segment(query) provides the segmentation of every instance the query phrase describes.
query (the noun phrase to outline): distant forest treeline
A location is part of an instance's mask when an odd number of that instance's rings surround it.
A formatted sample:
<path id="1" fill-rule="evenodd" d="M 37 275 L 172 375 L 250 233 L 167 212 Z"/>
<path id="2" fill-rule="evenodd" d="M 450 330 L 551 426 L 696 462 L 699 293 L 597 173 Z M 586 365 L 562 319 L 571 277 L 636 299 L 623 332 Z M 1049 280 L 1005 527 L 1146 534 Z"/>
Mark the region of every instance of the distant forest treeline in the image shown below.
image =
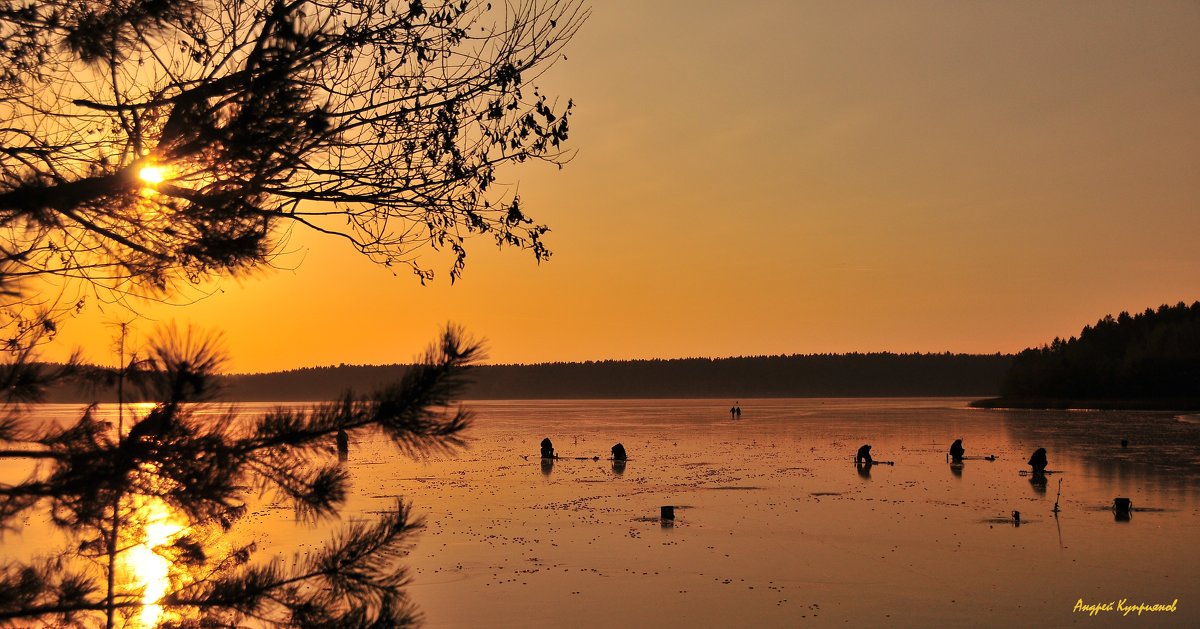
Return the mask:
<path id="1" fill-rule="evenodd" d="M 971 396 L 997 395 L 1002 378 L 1012 359 L 1011 355 L 921 354 L 870 353 L 866 354 L 771 356 L 710 359 L 704 358 L 477 366 L 470 373 L 473 382 L 465 394 L 466 399 L 703 398 L 802 397 Z M 407 367 L 403 365 L 373 366 L 342 365 L 299 369 L 275 373 L 223 376 L 226 401 L 290 401 L 331 400 L 349 388 L 362 393 L 399 378 Z M 51 392 L 50 401 L 91 401 L 96 393 L 62 389 Z M 110 393 L 100 397 L 114 399 Z"/>
<path id="2" fill-rule="evenodd" d="M 1085 326 L 1078 338 L 1056 339 L 1043 347 L 1024 350 L 1013 359 L 1012 366 L 1003 381 L 1002 394 L 1005 398 L 1040 398 L 1084 400 L 1200 400 L 1200 300 L 1189 305 L 1181 302 L 1174 306 L 1165 305 L 1136 315 L 1122 312 L 1115 318 L 1110 315 L 1101 319 L 1093 326 Z"/>

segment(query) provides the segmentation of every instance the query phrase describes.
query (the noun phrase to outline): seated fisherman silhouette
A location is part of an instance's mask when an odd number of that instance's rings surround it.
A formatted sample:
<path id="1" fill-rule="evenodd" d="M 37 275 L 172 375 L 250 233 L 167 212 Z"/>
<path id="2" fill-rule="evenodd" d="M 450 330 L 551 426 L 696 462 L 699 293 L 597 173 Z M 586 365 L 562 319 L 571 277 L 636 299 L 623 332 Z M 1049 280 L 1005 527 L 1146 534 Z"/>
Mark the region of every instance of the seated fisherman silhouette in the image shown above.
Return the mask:
<path id="1" fill-rule="evenodd" d="M 348 443 L 349 445 L 348 434 L 344 428 L 339 428 L 339 429 L 336 435 L 336 446 L 338 455 L 340 461 L 346 461 L 348 457 Z"/>
<path id="2" fill-rule="evenodd" d="M 556 458 L 553 446 L 551 441 L 548 437 L 543 439 L 540 445 L 541 449 L 541 458 Z"/>
<path id="3" fill-rule="evenodd" d="M 1044 475 L 1048 463 L 1045 448 L 1038 448 L 1032 455 L 1027 463 L 1031 466 L 1032 475 Z"/>
<path id="4" fill-rule="evenodd" d="M 872 447 L 868 444 L 860 447 L 855 457 L 856 464 L 861 465 L 865 464 L 868 465 L 873 463 L 870 451 Z"/>
<path id="5" fill-rule="evenodd" d="M 953 461 L 958 462 L 963 461 L 964 451 L 962 444 L 962 440 L 961 438 L 954 441 L 949 450 L 950 455 Z"/>
<path id="6" fill-rule="evenodd" d="M 624 447 L 621 443 L 618 443 L 611 448 L 612 456 L 613 461 L 623 461 L 627 460 L 627 456 L 626 451 Z"/>

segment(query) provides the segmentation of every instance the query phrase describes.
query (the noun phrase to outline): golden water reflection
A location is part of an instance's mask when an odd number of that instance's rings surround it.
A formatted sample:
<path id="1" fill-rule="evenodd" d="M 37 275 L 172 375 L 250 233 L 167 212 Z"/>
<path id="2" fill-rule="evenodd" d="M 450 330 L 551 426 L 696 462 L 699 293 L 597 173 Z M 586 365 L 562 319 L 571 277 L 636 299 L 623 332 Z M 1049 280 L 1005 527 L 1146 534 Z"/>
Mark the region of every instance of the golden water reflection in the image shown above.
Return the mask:
<path id="1" fill-rule="evenodd" d="M 153 627 L 169 619 L 162 606 L 158 604 L 172 586 L 173 578 L 177 581 L 186 575 L 174 573 L 172 563 L 160 550 L 170 546 L 188 531 L 183 518 L 172 510 L 168 504 L 155 496 L 133 496 L 133 512 L 130 516 L 127 543 L 134 543 L 121 556 L 119 567 L 128 592 L 140 592 L 142 606 L 132 625 L 138 627 Z"/>

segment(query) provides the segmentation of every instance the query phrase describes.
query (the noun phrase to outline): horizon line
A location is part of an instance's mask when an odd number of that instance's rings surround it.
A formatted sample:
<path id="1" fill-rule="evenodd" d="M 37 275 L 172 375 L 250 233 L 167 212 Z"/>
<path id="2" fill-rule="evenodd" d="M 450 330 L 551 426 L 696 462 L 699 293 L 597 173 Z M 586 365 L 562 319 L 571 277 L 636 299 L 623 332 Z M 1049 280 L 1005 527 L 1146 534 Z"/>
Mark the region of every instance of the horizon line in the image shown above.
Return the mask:
<path id="1" fill-rule="evenodd" d="M 738 355 L 734 356 L 708 356 L 636 358 L 618 358 L 546 361 L 525 363 L 517 362 L 492 363 L 484 362 L 471 365 L 473 367 L 526 367 L 615 363 L 698 361 L 713 361 L 772 358 L 819 357 L 874 356 L 942 356 L 997 357 L 1014 356 L 1020 352 L 1008 353 L 1002 352 L 980 353 L 943 351 L 939 352 L 897 352 L 896 351 L 865 351 L 840 352 Z M 265 371 L 219 373 L 223 376 L 246 376 L 269 375 L 305 370 L 353 368 L 407 367 L 419 363 L 413 362 L 375 363 L 348 363 L 344 363 L 305 366 Z"/>

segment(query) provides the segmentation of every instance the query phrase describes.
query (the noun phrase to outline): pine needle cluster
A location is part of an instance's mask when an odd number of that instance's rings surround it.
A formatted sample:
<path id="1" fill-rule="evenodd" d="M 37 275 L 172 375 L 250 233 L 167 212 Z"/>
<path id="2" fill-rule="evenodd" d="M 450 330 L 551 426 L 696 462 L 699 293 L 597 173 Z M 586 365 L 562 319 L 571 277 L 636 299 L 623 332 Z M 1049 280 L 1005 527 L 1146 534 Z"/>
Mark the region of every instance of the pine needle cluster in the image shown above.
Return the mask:
<path id="1" fill-rule="evenodd" d="M 122 588 L 122 560 L 146 535 L 145 505 L 160 504 L 185 521 L 181 532 L 153 551 L 168 560 L 175 578 L 156 604 L 163 609 L 162 626 L 191 627 L 227 626 L 250 622 L 301 627 L 386 627 L 412 625 L 420 616 L 402 590 L 408 579 L 400 562 L 422 522 L 400 500 L 375 522 L 353 522 L 302 561 L 253 563 L 254 546 L 211 543 L 246 514 L 248 502 L 258 496 L 290 503 L 300 521 L 314 523 L 335 520 L 346 500 L 349 477 L 333 455 L 336 436 L 341 430 L 360 439 L 381 433 L 404 454 L 415 456 L 461 448 L 470 413 L 455 404 L 467 369 L 480 355 L 480 347 L 452 328 L 402 379 L 371 394 L 359 396 L 349 392 L 336 401 L 306 409 L 278 408 L 249 420 L 232 407 L 220 413 L 200 413 L 215 395 L 212 384 L 221 357 L 212 342 L 171 335 L 158 339 L 148 357 L 124 375 L 160 401 L 142 417 L 132 419 L 127 432 L 100 418 L 91 406 L 71 425 L 37 428 L 28 407 L 14 406 L 0 436 L 7 444 L 0 457 L 38 459 L 37 472 L 22 482 L 0 485 L 0 526 L 10 530 L 30 511 L 43 510 L 69 541 L 68 551 L 56 558 L 0 565 L 0 623 L 21 624 L 31 622 L 118 626 L 147 607 L 142 592 Z"/>

